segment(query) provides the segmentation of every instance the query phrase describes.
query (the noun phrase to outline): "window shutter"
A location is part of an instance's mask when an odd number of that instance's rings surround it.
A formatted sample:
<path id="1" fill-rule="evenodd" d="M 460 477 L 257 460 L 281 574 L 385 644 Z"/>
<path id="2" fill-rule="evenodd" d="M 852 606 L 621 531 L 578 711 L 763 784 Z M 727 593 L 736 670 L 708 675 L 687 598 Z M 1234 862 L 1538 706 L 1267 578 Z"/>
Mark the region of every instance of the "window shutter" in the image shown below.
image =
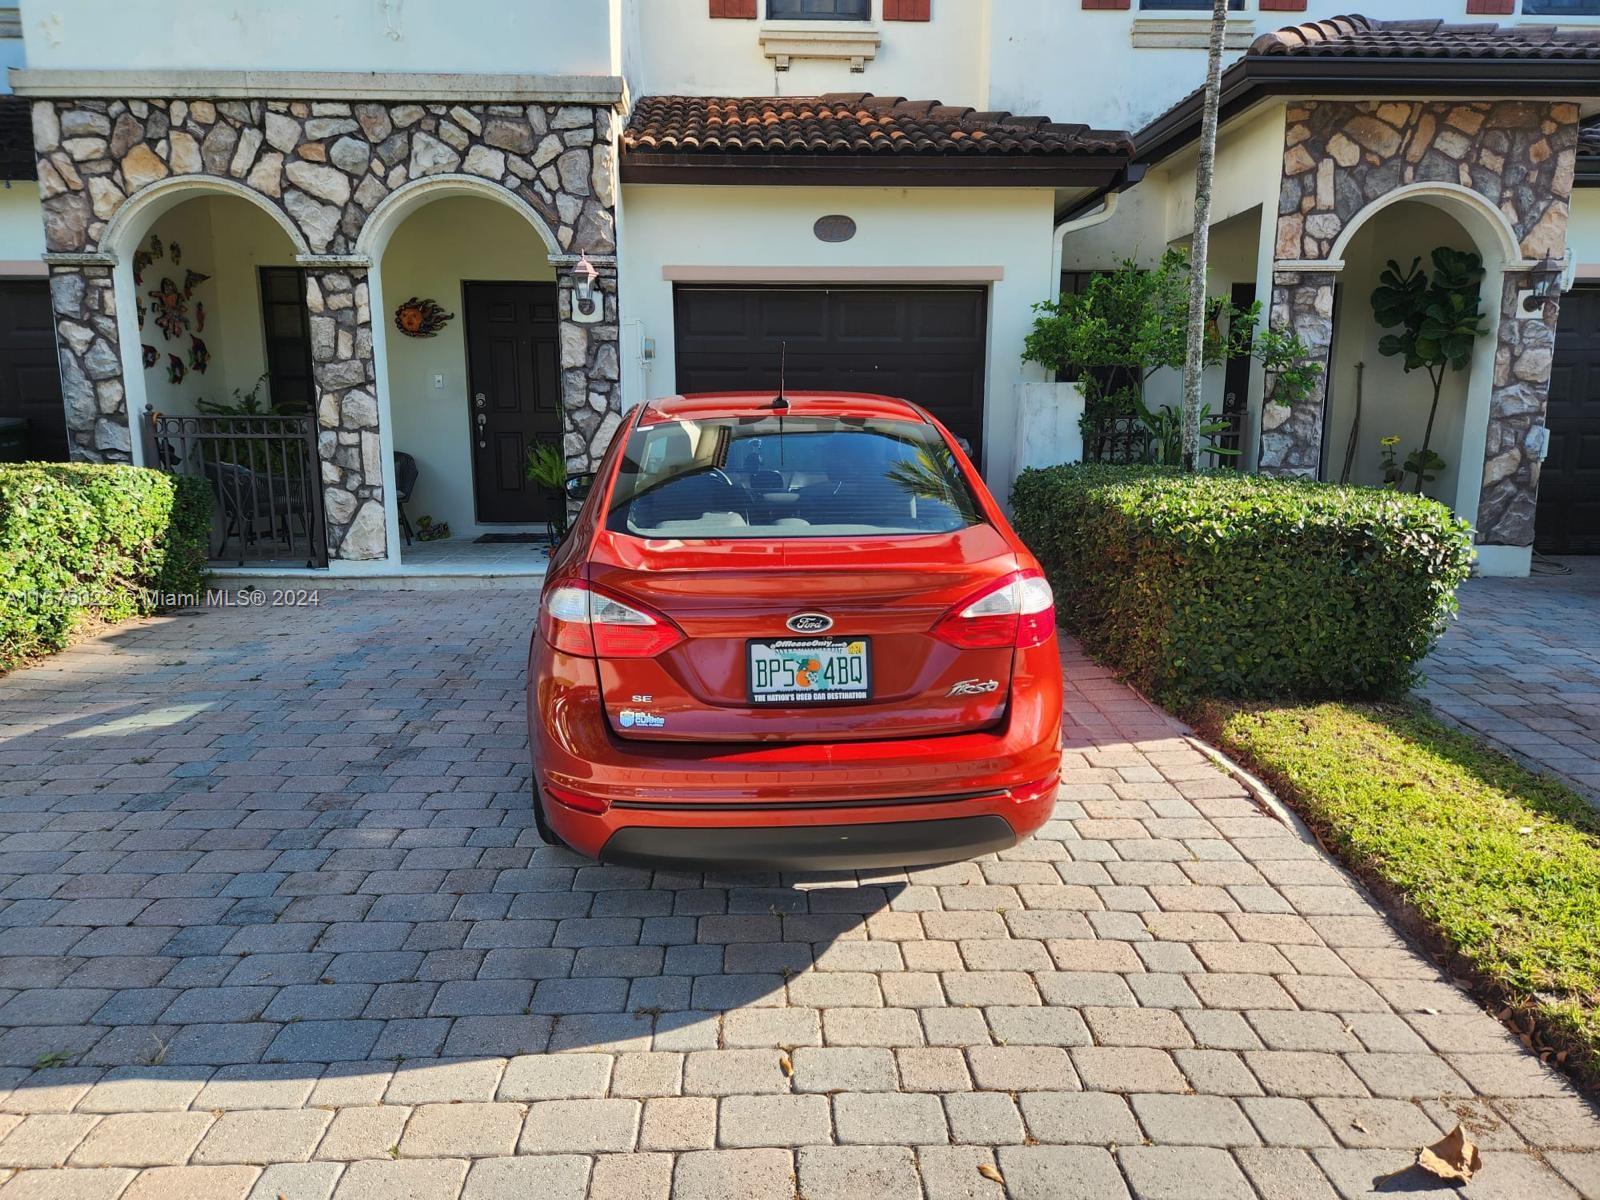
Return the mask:
<path id="1" fill-rule="evenodd" d="M 710 0 L 710 18 L 755 19 L 757 0 Z"/>
<path id="2" fill-rule="evenodd" d="M 1129 10 L 1131 6 L 1131 0 L 1082 0 L 1082 6 L 1084 10 Z"/>
<path id="3" fill-rule="evenodd" d="M 1259 9 L 1263 12 L 1304 12 L 1307 8 L 1307 0 L 1260 0 Z"/>
<path id="4" fill-rule="evenodd" d="M 883 20 L 927 22 L 931 20 L 931 0 L 883 0 Z"/>
<path id="5" fill-rule="evenodd" d="M 1514 11 L 1514 0 L 1467 0 L 1466 12 L 1470 15 L 1512 15 Z"/>

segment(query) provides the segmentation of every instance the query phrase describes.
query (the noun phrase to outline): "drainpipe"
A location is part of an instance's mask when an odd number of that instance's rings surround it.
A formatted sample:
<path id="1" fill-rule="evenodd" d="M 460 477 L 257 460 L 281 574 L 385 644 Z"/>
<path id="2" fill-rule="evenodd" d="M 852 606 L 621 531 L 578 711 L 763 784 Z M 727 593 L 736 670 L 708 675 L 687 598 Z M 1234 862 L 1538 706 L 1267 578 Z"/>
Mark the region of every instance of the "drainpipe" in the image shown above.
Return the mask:
<path id="1" fill-rule="evenodd" d="M 1055 300 L 1059 296 L 1065 238 L 1070 234 L 1100 225 L 1111 219 L 1117 212 L 1121 191 L 1111 191 L 1106 194 L 1100 208 L 1086 216 L 1067 221 L 1055 227 L 1054 232 L 1050 283 L 1051 291 L 1048 299 Z"/>

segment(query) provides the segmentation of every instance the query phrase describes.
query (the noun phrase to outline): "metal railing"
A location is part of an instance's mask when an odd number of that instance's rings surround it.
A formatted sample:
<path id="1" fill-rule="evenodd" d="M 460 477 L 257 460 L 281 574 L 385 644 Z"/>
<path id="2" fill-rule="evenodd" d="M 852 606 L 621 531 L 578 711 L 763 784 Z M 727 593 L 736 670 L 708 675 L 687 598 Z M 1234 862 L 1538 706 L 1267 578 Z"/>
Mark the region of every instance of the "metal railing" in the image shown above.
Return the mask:
<path id="1" fill-rule="evenodd" d="M 147 408 L 147 463 L 170 472 L 206 480 L 216 503 L 209 554 L 213 566 L 290 562 L 310 568 L 327 566 L 327 545 L 315 415 L 171 416 Z"/>
<path id="2" fill-rule="evenodd" d="M 1155 438 L 1141 420 L 1134 416 L 1108 416 L 1100 419 L 1084 430 L 1084 460 L 1088 462 L 1114 464 L 1147 464 L 1156 460 Z M 1242 456 L 1212 453 L 1210 447 L 1238 450 L 1242 447 L 1245 413 L 1234 413 L 1220 418 L 1229 421 L 1230 429 L 1214 436 L 1208 445 L 1202 445 L 1199 462 L 1201 469 L 1241 469 Z"/>
<path id="3" fill-rule="evenodd" d="M 1092 428 L 1085 431 L 1084 444 L 1084 459 L 1089 462 L 1120 464 L 1133 464 L 1149 462 L 1152 456 L 1151 436 L 1144 424 L 1136 416 L 1106 416 L 1095 422 Z"/>

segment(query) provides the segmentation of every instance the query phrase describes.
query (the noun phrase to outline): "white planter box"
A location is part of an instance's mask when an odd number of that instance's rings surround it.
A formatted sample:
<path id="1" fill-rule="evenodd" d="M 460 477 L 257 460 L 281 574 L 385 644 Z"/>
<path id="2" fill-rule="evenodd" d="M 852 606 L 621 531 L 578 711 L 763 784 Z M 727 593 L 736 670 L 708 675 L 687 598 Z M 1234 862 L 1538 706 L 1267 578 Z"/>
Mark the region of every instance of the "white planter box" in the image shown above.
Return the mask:
<path id="1" fill-rule="evenodd" d="M 1040 468 L 1082 461 L 1083 451 L 1080 423 L 1084 410 L 1083 398 L 1077 383 L 1025 382 L 1017 384 L 1018 437 L 1016 466 L 1018 471 L 1031 467 Z"/>

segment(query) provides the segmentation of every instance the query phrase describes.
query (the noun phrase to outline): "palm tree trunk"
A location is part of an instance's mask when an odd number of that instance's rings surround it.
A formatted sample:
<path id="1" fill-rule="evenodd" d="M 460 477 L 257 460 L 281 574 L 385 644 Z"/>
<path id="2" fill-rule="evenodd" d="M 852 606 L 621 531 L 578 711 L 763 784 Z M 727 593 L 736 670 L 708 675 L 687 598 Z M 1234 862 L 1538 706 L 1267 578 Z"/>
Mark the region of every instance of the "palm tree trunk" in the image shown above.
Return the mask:
<path id="1" fill-rule="evenodd" d="M 1195 219 L 1191 256 L 1191 284 L 1183 394 L 1181 455 L 1184 471 L 1194 471 L 1199 456 L 1200 444 L 1199 420 L 1202 400 L 1209 236 L 1217 134 L 1221 67 L 1227 18 L 1227 0 L 1213 0 L 1213 6 L 1201 136 L 1196 171 Z"/>

